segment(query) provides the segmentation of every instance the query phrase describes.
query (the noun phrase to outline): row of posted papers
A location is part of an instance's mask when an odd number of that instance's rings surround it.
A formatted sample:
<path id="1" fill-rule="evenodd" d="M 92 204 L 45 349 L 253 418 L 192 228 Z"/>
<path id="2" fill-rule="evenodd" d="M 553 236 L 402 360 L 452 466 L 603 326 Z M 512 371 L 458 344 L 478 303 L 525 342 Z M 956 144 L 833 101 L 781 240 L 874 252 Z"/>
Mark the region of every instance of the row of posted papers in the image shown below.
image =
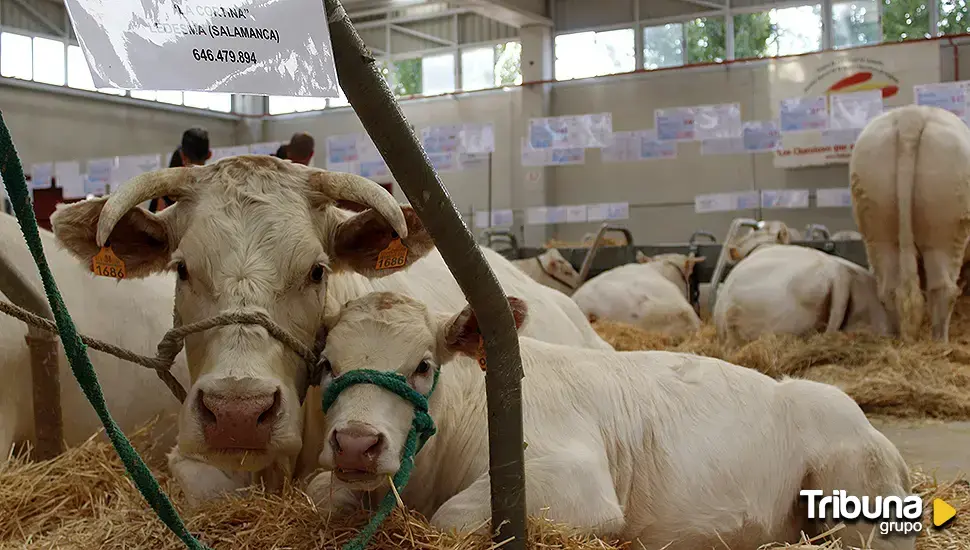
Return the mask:
<path id="1" fill-rule="evenodd" d="M 695 213 L 707 213 L 746 210 L 761 208 L 774 209 L 803 209 L 809 207 L 811 191 L 807 189 L 786 189 L 778 190 L 743 191 L 739 192 L 697 195 L 694 200 Z M 824 188 L 815 190 L 815 207 L 820 208 L 852 208 L 851 197 L 849 188 Z"/>
<path id="2" fill-rule="evenodd" d="M 625 202 L 605 203 L 559 206 L 544 206 L 527 208 L 525 212 L 525 225 L 542 225 L 572 223 L 600 222 L 612 220 L 625 220 L 629 218 L 629 204 Z M 474 216 L 474 224 L 476 228 L 485 228 L 493 226 L 504 227 L 512 226 L 514 222 L 513 210 L 508 209 L 492 210 L 490 216 L 489 211 L 475 211 Z"/>

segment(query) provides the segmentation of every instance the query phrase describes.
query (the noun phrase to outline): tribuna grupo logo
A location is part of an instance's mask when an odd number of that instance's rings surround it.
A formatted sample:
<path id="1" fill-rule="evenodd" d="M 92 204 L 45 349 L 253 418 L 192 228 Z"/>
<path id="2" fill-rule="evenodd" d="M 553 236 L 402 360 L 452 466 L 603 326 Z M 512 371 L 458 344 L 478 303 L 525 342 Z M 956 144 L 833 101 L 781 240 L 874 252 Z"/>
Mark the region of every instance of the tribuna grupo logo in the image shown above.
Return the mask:
<path id="1" fill-rule="evenodd" d="M 865 520 L 877 522 L 880 534 L 885 535 L 892 533 L 905 534 L 916 534 L 922 530 L 923 501 L 919 496 L 913 495 L 904 497 L 894 496 L 857 497 L 849 495 L 843 490 L 834 490 L 831 495 L 824 495 L 823 490 L 801 490 L 800 495 L 808 498 L 808 518 L 824 520 Z"/>

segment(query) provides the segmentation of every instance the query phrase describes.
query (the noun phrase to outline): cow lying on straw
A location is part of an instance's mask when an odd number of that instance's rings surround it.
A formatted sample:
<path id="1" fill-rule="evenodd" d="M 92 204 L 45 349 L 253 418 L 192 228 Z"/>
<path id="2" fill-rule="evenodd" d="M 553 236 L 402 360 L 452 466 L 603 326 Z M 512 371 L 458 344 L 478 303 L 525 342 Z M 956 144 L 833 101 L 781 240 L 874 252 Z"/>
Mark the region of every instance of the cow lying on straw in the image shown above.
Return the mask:
<path id="1" fill-rule="evenodd" d="M 860 266 L 844 259 L 802 246 L 782 244 L 786 236 L 759 229 L 748 234 L 729 249 L 731 259 L 737 263 L 720 288 L 713 316 L 719 340 L 733 346 L 751 342 L 768 333 L 806 336 L 816 332 L 826 332 L 866 330 L 878 334 L 888 334 L 890 328 L 888 315 L 879 300 L 874 276 Z"/>
<path id="2" fill-rule="evenodd" d="M 774 541 L 797 541 L 800 531 L 817 534 L 819 527 L 808 523 L 801 489 L 844 490 L 855 496 L 896 495 L 904 499 L 911 484 L 908 469 L 896 448 L 870 424 L 855 402 L 834 386 L 803 380 L 776 381 L 755 371 L 712 358 L 672 352 L 617 352 L 572 348 L 519 337 L 524 371 L 523 404 L 528 514 L 537 515 L 548 506 L 547 517 L 602 536 L 637 538 L 648 548 L 695 549 L 725 543 L 731 548 L 751 548 Z M 352 371 L 364 369 L 400 373 L 414 390 L 427 396 L 437 432 L 417 455 L 410 483 L 400 492 L 404 503 L 430 518 L 433 525 L 446 529 L 471 530 L 483 527 L 491 516 L 485 380 L 475 356 L 481 342 L 476 317 L 469 307 L 451 316 L 433 316 L 423 304 L 400 294 L 372 293 L 348 302 L 336 318 L 328 320 L 323 388 Z M 324 517 L 359 509 L 368 491 L 386 493 L 388 476 L 397 473 L 414 412 L 409 402 L 372 384 L 346 386 L 329 408 L 323 428 L 326 442 L 319 459 L 324 469 L 307 488 Z M 913 537 L 883 539 L 875 532 L 873 548 L 913 548 Z M 870 535 L 872 523 L 849 523 L 844 535 L 855 542 Z M 510 297 L 518 328 L 526 321 L 525 303 Z"/>

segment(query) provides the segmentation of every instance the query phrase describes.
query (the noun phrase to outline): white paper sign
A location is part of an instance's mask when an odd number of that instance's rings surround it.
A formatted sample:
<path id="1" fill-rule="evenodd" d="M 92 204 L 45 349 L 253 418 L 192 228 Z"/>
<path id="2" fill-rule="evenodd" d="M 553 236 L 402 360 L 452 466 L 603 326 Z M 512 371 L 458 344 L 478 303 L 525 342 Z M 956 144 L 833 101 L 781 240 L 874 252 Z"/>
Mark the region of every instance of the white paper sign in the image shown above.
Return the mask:
<path id="1" fill-rule="evenodd" d="M 656 109 L 654 114 L 656 135 L 658 140 L 663 141 L 690 141 L 694 139 L 694 117 L 693 110 L 688 107 L 677 108 Z"/>
<path id="2" fill-rule="evenodd" d="M 640 146 L 639 155 L 639 160 L 662 159 L 674 159 L 677 155 L 677 141 L 661 141 L 657 139 L 656 131 L 652 130 L 637 131 Z"/>
<path id="3" fill-rule="evenodd" d="M 851 194 L 849 188 L 823 188 L 816 190 L 816 206 L 820 208 L 832 207 L 837 208 L 852 207 Z"/>
<path id="4" fill-rule="evenodd" d="M 742 137 L 743 145 L 745 150 L 751 152 L 773 151 L 777 149 L 781 146 L 781 137 L 777 122 L 772 120 L 767 121 L 747 121 L 742 124 Z"/>
<path id="5" fill-rule="evenodd" d="M 611 144 L 601 149 L 601 161 L 610 163 L 635 161 L 640 159 L 640 137 L 637 132 L 628 132 L 614 132 Z"/>
<path id="6" fill-rule="evenodd" d="M 734 210 L 735 204 L 735 199 L 732 193 L 720 193 L 716 194 L 707 194 L 695 196 L 695 213 L 706 213 L 728 211 Z"/>
<path id="7" fill-rule="evenodd" d="M 436 154 L 429 154 L 428 156 L 437 173 L 442 173 L 455 172 L 463 170 L 459 153 L 440 153 Z"/>
<path id="8" fill-rule="evenodd" d="M 332 165 L 345 164 L 357 161 L 359 157 L 357 148 L 358 140 L 358 134 L 346 134 L 342 135 L 336 135 L 327 137 L 326 145 L 327 149 L 327 167 L 331 168 Z"/>
<path id="9" fill-rule="evenodd" d="M 80 171 L 80 163 L 77 161 L 62 161 L 54 163 L 54 173 L 58 187 L 62 189 L 63 197 L 69 199 L 86 197 L 85 186 Z"/>
<path id="10" fill-rule="evenodd" d="M 748 153 L 744 146 L 743 138 L 739 137 L 727 137 L 725 138 L 714 138 L 701 140 L 700 154 L 705 155 L 720 155 L 741 154 Z"/>
<path id="11" fill-rule="evenodd" d="M 117 157 L 88 159 L 87 164 L 87 178 L 85 181 L 85 194 L 92 194 L 97 196 L 101 196 L 105 194 L 107 185 L 113 182 L 114 174 L 118 161 Z"/>
<path id="12" fill-rule="evenodd" d="M 828 128 L 828 114 L 826 106 L 826 96 L 814 96 L 810 97 L 783 98 L 780 103 L 780 124 L 782 132 L 801 132 L 822 130 Z"/>
<path id="13" fill-rule="evenodd" d="M 474 214 L 474 224 L 476 228 L 485 228 L 489 227 L 489 211 L 476 211 Z"/>
<path id="14" fill-rule="evenodd" d="M 526 225 L 543 225 L 548 223 L 548 208 L 544 206 L 542 207 L 530 207 L 526 209 Z"/>
<path id="15" fill-rule="evenodd" d="M 557 206 L 555 207 L 549 207 L 548 211 L 548 215 L 547 219 L 549 224 L 558 224 L 565 223 L 567 218 L 567 208 L 564 206 Z"/>
<path id="16" fill-rule="evenodd" d="M 66 0 L 66 6 L 96 87 L 144 90 L 181 90 L 290 96 L 339 97 L 338 86 L 324 5 L 318 0 L 233 0 L 221 3 L 201 0 L 128 0 L 121 2 L 107 2 L 103 0 Z"/>
<path id="17" fill-rule="evenodd" d="M 860 92 L 838 93 L 830 95 L 830 111 L 829 128 L 834 130 L 847 129 L 863 129 L 868 122 L 883 112 L 882 90 L 869 90 Z"/>
<path id="18" fill-rule="evenodd" d="M 422 144 L 426 152 L 430 155 L 445 153 L 453 153 L 461 151 L 461 137 L 462 129 L 461 125 L 450 125 L 448 126 L 438 126 L 422 128 L 420 132 Z"/>
<path id="19" fill-rule="evenodd" d="M 618 203 L 608 203 L 607 219 L 612 220 L 625 220 L 629 218 L 629 203 L 625 202 Z"/>
<path id="20" fill-rule="evenodd" d="M 278 149 L 282 144 L 282 142 L 263 142 L 261 143 L 254 143 L 249 145 L 249 153 L 256 155 L 274 155 Z"/>
<path id="21" fill-rule="evenodd" d="M 914 85 L 915 104 L 920 105 L 935 106 L 949 111 L 963 118 L 967 113 L 967 100 L 966 85 L 970 82 L 964 81 L 948 82 Z"/>
<path id="22" fill-rule="evenodd" d="M 160 169 L 161 165 L 161 155 L 144 155 L 124 156 L 118 157 L 118 164 L 116 170 L 113 171 L 112 188 L 112 192 L 116 192 L 126 183 L 131 179 L 143 173 Z"/>
<path id="23" fill-rule="evenodd" d="M 585 161 L 585 149 L 580 148 L 566 149 L 553 149 L 535 150 L 530 148 L 526 138 L 522 138 L 521 147 L 521 162 L 523 166 L 546 166 L 583 164 Z"/>
<path id="24" fill-rule="evenodd" d="M 587 205 L 573 205 L 571 206 L 566 206 L 566 223 L 582 223 L 587 221 Z"/>
<path id="25" fill-rule="evenodd" d="M 797 189 L 793 190 L 761 190 L 761 206 L 764 208 L 783 208 L 787 209 L 808 208 L 809 202 L 809 190 L 805 189 Z"/>
<path id="26" fill-rule="evenodd" d="M 745 210 L 758 208 L 760 204 L 760 193 L 757 191 L 749 191 L 745 192 L 740 192 L 732 193 L 734 204 L 736 210 Z"/>
<path id="27" fill-rule="evenodd" d="M 493 226 L 512 226 L 514 220 L 513 211 L 509 209 L 503 210 L 493 210 L 491 220 Z"/>
<path id="28" fill-rule="evenodd" d="M 740 108 L 739 102 L 729 104 L 705 105 L 692 107 L 693 117 L 693 137 L 697 140 L 740 137 L 742 128 Z"/>
<path id="29" fill-rule="evenodd" d="M 862 130 L 861 128 L 843 128 L 841 129 L 829 129 L 821 131 L 821 141 L 822 145 L 844 148 L 854 144 Z"/>
<path id="30" fill-rule="evenodd" d="M 469 154 L 481 154 L 494 153 L 495 149 L 494 130 L 494 125 L 490 123 L 483 124 L 473 123 L 463 124 L 461 128 L 461 141 L 462 151 Z"/>
<path id="31" fill-rule="evenodd" d="M 215 162 L 223 158 L 250 154 L 249 146 L 243 146 L 221 147 L 212 148 L 212 156 L 209 162 Z"/>
<path id="32" fill-rule="evenodd" d="M 538 118 L 530 119 L 528 137 L 529 146 L 534 149 L 541 149 L 601 148 L 610 145 L 612 138 L 612 113 L 599 113 L 585 115 Z"/>
<path id="33" fill-rule="evenodd" d="M 370 179 L 380 179 L 389 177 L 391 174 L 389 168 L 383 160 L 382 158 L 377 160 L 370 160 L 362 161 L 358 163 L 359 168 L 358 175 Z"/>
<path id="34" fill-rule="evenodd" d="M 54 175 L 54 163 L 41 163 L 31 165 L 31 177 L 30 188 L 33 189 L 48 188 L 51 184 L 51 180 Z"/>

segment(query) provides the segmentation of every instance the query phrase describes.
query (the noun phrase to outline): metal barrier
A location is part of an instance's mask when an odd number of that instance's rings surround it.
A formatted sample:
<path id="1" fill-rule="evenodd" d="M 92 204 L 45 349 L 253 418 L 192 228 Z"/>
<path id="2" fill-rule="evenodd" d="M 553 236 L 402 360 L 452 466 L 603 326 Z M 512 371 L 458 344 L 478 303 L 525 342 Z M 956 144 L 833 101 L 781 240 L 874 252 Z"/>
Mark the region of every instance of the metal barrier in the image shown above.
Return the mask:
<path id="1" fill-rule="evenodd" d="M 608 232 L 618 232 L 624 235 L 627 243 L 625 247 L 629 252 L 629 257 L 635 259 L 635 252 L 632 234 L 627 228 L 620 226 L 614 226 L 607 223 L 603 223 L 597 233 L 579 269 L 579 276 L 577 286 L 582 285 L 588 278 L 593 261 L 603 241 L 604 236 Z"/>
<path id="2" fill-rule="evenodd" d="M 697 314 L 700 315 L 700 286 L 699 271 L 695 265 L 691 270 L 688 280 L 688 299 Z M 689 249 L 687 254 L 688 258 L 693 258 L 698 257 L 699 247 L 697 241 L 698 237 L 706 237 L 711 243 L 717 243 L 717 238 L 713 233 L 701 230 L 702 231 L 695 231 L 691 236 L 688 243 Z"/>

